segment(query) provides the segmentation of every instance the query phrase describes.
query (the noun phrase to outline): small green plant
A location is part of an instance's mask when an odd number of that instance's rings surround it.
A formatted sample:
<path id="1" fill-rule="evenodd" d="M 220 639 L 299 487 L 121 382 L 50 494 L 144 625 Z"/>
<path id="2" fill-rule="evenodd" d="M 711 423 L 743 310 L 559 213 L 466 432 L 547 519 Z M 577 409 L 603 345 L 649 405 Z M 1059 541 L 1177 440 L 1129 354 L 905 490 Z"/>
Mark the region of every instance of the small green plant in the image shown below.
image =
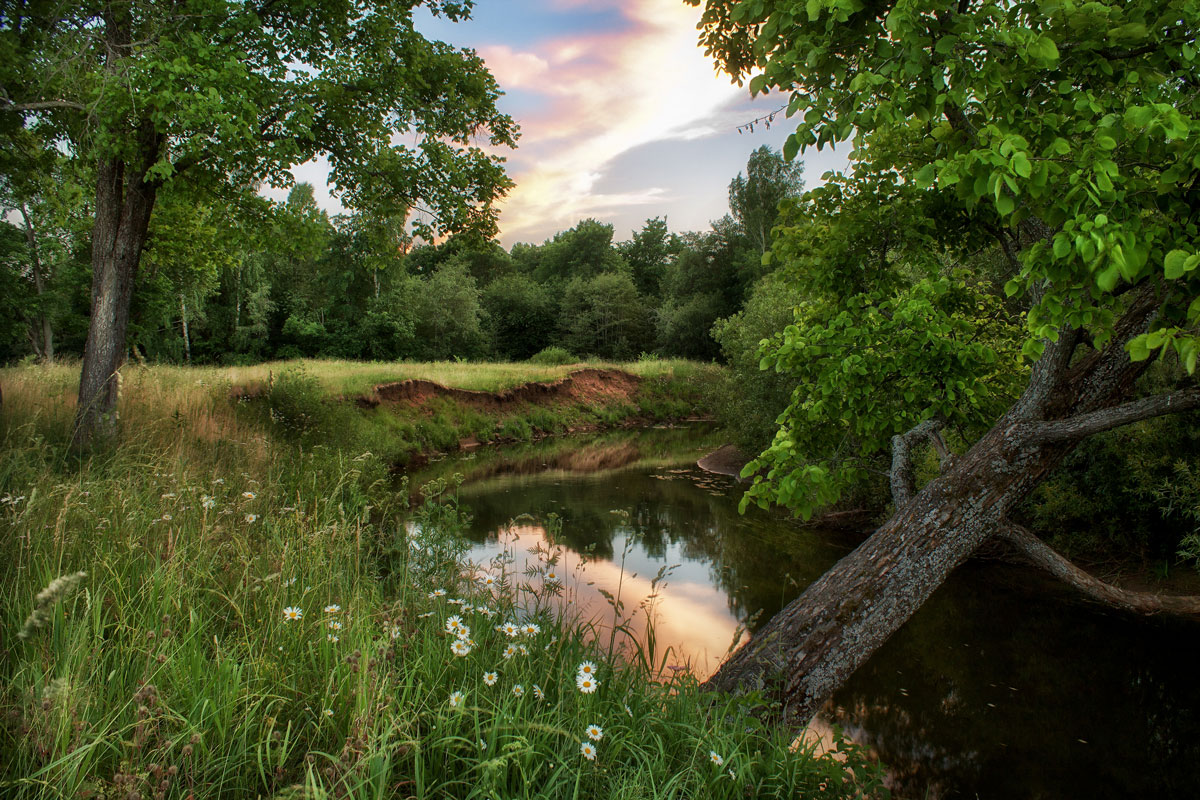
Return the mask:
<path id="1" fill-rule="evenodd" d="M 549 346 L 540 351 L 529 358 L 530 363 L 542 365 L 564 365 L 578 362 L 578 358 L 562 347 L 554 346 Z"/>

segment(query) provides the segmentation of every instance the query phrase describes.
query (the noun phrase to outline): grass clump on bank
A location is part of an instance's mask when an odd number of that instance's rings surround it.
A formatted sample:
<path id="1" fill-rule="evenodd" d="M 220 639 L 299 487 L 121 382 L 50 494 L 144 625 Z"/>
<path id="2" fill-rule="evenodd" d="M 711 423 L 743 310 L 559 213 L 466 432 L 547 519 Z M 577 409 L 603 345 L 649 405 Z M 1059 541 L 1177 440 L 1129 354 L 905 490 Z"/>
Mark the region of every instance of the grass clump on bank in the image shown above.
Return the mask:
<path id="1" fill-rule="evenodd" d="M 122 444 L 79 460 L 65 449 L 70 412 L 52 372 L 5 372 L 0 437 L 0 791 L 5 797 L 433 797 L 437 798 L 851 796 L 873 790 L 875 775 L 852 749 L 846 762 L 789 750 L 788 736 L 758 723 L 750 701 L 703 695 L 688 681 L 654 685 L 645 670 L 607 660 L 587 643 L 587 628 L 556 620 L 547 597 L 530 601 L 523 576 L 465 566 L 457 530 L 463 523 L 451 493 L 433 489 L 423 507 L 408 511 L 377 457 L 269 436 L 204 385 L 125 381 Z M 595 690 L 576 680 L 584 661 L 596 664 Z M 71 590 L 38 594 L 63 576 L 73 576 Z M 37 607 L 40 622 L 17 637 Z"/>

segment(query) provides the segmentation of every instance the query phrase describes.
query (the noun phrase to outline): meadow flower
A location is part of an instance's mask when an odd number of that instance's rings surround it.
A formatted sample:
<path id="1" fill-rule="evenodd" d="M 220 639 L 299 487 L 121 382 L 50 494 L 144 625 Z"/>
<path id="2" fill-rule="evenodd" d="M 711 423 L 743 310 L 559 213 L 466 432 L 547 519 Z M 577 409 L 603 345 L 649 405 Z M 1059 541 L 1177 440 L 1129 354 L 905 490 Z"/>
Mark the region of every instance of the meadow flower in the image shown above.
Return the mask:
<path id="1" fill-rule="evenodd" d="M 498 675 L 495 671 L 490 671 L 484 673 L 483 679 L 485 684 L 489 686 L 494 686 L 498 679 Z"/>
<path id="2" fill-rule="evenodd" d="M 464 700 L 464 694 L 460 691 L 453 691 L 449 697 L 449 704 L 451 708 L 459 708 L 462 704 Z"/>
<path id="3" fill-rule="evenodd" d="M 259 517 L 255 514 L 245 514 L 245 522 L 249 524 L 256 522 Z"/>
<path id="4" fill-rule="evenodd" d="M 461 617 L 457 615 L 453 615 L 446 620 L 445 627 L 448 632 L 455 632 L 462 627 L 462 622 Z"/>
<path id="5" fill-rule="evenodd" d="M 577 687 L 581 693 L 588 694 L 594 693 L 598 687 L 599 682 L 589 675 L 579 674 L 576 679 Z"/>
<path id="6" fill-rule="evenodd" d="M 331 604 L 324 607 L 323 611 L 328 614 L 339 613 L 341 609 L 340 605 L 336 604 Z"/>
<path id="7" fill-rule="evenodd" d="M 597 750 L 594 744 L 588 740 L 581 743 L 580 751 L 583 757 L 589 760 L 594 761 L 596 758 Z"/>
<path id="8" fill-rule="evenodd" d="M 480 750 L 486 750 L 487 748 L 487 742 L 481 738 L 478 742 L 478 743 Z"/>
<path id="9" fill-rule="evenodd" d="M 578 667 L 577 673 L 581 676 L 595 677 L 597 667 L 592 661 L 583 661 Z"/>
<path id="10" fill-rule="evenodd" d="M 343 624 L 341 622 L 334 620 L 330 620 L 327 624 L 330 629 L 335 630 L 340 630 L 343 628 Z"/>
<path id="11" fill-rule="evenodd" d="M 451 649 L 454 655 L 458 657 L 464 657 L 471 652 L 471 648 L 467 643 L 460 639 L 455 639 L 451 645 Z"/>
<path id="12" fill-rule="evenodd" d="M 629 704 L 624 704 L 624 709 L 629 717 L 632 718 L 634 717 L 632 710 L 628 705 Z"/>
<path id="13" fill-rule="evenodd" d="M 556 570 L 552 567 L 546 571 L 545 576 L 545 581 L 550 582 L 558 582 L 560 579 L 559 575 Z"/>
<path id="14" fill-rule="evenodd" d="M 324 715 L 328 717 L 332 717 L 334 714 L 333 710 L 328 708 L 323 711 Z"/>
<path id="15" fill-rule="evenodd" d="M 603 731 L 600 726 L 593 724 L 586 727 L 587 736 L 593 741 L 600 741 L 603 736 Z"/>
<path id="16" fill-rule="evenodd" d="M 201 500 L 201 504 L 204 509 L 210 509 L 214 508 L 216 504 L 216 500 L 213 496 L 207 495 L 202 495 Z"/>
<path id="17" fill-rule="evenodd" d="M 283 614 L 285 621 L 293 621 L 302 619 L 303 611 L 298 607 L 290 606 L 283 609 Z"/>
<path id="18" fill-rule="evenodd" d="M 173 519 L 172 515 L 168 513 L 164 513 L 161 518 L 164 521 L 170 521 Z"/>
<path id="19" fill-rule="evenodd" d="M 425 612 L 417 615 L 417 618 L 420 619 L 426 618 L 434 616 L 434 612 Z"/>
<path id="20" fill-rule="evenodd" d="M 528 623 L 522 627 L 522 632 L 528 636 L 533 636 L 541 632 L 540 626 L 534 623 Z"/>
<path id="21" fill-rule="evenodd" d="M 519 629 L 513 622 L 505 622 L 496 629 L 511 637 L 514 637 L 518 635 Z"/>
<path id="22" fill-rule="evenodd" d="M 718 767 L 722 766 L 724 764 L 724 760 L 722 756 L 715 752 L 710 750 L 709 757 L 711 762 Z"/>
<path id="23" fill-rule="evenodd" d="M 337 635 L 333 634 L 327 634 L 327 640 L 333 643 L 337 643 L 340 639 Z"/>
<path id="24" fill-rule="evenodd" d="M 525 692 L 523 685 L 518 684 L 513 687 L 513 695 L 519 698 L 523 696 Z"/>
<path id="25" fill-rule="evenodd" d="M 298 578 L 294 576 L 283 582 L 283 585 L 288 586 L 294 585 L 298 579 Z"/>
<path id="26" fill-rule="evenodd" d="M 443 589 L 438 588 L 434 590 L 428 594 L 428 598 L 439 598 L 444 596 L 448 593 Z"/>
<path id="27" fill-rule="evenodd" d="M 214 484 L 221 485 L 223 485 L 226 481 L 222 478 L 217 478 L 214 480 Z"/>
<path id="28" fill-rule="evenodd" d="M 465 614 L 470 613 L 475 610 L 474 606 L 469 604 L 464 603 L 461 607 L 461 611 Z"/>
<path id="29" fill-rule="evenodd" d="M 469 640 L 471 631 L 469 626 L 465 625 L 460 625 L 455 633 L 457 638 L 463 640 Z"/>
<path id="30" fill-rule="evenodd" d="M 536 683 L 532 687 L 532 692 L 535 698 L 540 701 L 543 700 L 545 696 L 543 690 Z"/>
<path id="31" fill-rule="evenodd" d="M 524 656 L 528 655 L 528 648 L 524 644 L 520 644 L 516 646 L 519 654 Z"/>
<path id="32" fill-rule="evenodd" d="M 497 581 L 493 575 L 489 574 L 484 574 L 479 580 L 480 584 L 486 587 L 490 588 L 496 585 Z"/>
<path id="33" fill-rule="evenodd" d="M 459 598 L 454 598 L 447 600 L 448 604 L 462 606 L 465 601 Z"/>
<path id="34" fill-rule="evenodd" d="M 517 651 L 516 647 L 510 644 L 504 650 L 502 654 L 503 658 L 507 660 L 511 658 L 516 655 Z"/>
<path id="35" fill-rule="evenodd" d="M 491 608 L 486 606 L 483 606 L 476 609 L 479 613 L 485 614 L 484 615 L 489 618 L 495 615 L 497 612 Z"/>
<path id="36" fill-rule="evenodd" d="M 241 496 L 248 500 L 253 500 L 257 497 L 255 493 L 248 491 L 244 491 Z"/>

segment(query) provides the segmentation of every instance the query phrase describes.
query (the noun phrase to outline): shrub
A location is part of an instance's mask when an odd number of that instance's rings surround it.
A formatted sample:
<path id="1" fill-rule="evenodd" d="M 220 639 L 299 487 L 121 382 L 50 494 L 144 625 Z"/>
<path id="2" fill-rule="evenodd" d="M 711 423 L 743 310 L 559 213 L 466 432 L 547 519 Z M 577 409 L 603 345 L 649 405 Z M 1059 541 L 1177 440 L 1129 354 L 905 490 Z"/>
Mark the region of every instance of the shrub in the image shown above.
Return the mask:
<path id="1" fill-rule="evenodd" d="M 554 346 L 549 346 L 530 357 L 529 362 L 542 365 L 563 365 L 577 362 L 578 360 L 574 355 L 562 347 Z"/>

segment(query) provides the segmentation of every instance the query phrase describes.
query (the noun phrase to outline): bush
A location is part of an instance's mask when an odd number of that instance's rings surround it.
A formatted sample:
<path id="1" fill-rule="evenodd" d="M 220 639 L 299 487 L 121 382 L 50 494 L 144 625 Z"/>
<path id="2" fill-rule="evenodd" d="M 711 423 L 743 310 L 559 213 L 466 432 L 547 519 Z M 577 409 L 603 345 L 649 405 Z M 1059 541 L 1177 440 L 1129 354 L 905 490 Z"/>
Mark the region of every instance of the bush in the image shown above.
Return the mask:
<path id="1" fill-rule="evenodd" d="M 542 365 L 563 365 L 578 362 L 578 358 L 565 349 L 557 346 L 549 346 L 530 357 L 529 362 Z"/>

